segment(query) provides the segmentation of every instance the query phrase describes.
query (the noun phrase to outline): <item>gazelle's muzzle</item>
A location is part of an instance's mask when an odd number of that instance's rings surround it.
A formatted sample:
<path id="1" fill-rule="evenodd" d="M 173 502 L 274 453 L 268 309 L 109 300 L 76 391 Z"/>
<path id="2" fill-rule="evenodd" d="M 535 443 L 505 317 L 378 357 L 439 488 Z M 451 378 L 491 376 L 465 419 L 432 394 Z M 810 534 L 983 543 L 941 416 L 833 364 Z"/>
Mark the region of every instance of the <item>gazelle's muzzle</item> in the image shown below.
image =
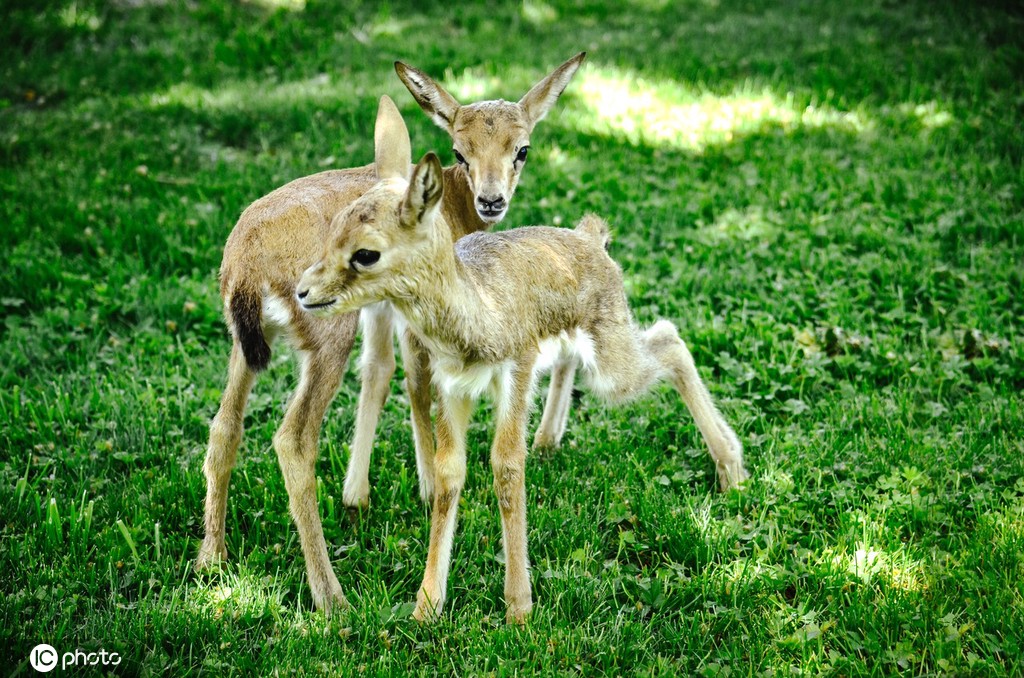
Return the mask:
<path id="1" fill-rule="evenodd" d="M 334 296 L 325 293 L 323 282 L 325 267 L 322 261 L 307 269 L 303 274 L 296 288 L 296 298 L 301 307 L 305 310 L 314 312 L 334 306 L 337 300 Z"/>
<path id="2" fill-rule="evenodd" d="M 469 173 L 470 185 L 474 195 L 474 207 L 480 219 L 487 223 L 497 223 L 506 215 L 510 201 L 516 186 L 516 178 L 514 173 L 502 167 L 493 164 L 472 168 Z"/>
<path id="3" fill-rule="evenodd" d="M 508 203 L 503 195 L 498 195 L 491 197 L 477 196 L 475 203 L 477 212 L 482 219 L 498 221 L 503 217 L 507 209 Z"/>

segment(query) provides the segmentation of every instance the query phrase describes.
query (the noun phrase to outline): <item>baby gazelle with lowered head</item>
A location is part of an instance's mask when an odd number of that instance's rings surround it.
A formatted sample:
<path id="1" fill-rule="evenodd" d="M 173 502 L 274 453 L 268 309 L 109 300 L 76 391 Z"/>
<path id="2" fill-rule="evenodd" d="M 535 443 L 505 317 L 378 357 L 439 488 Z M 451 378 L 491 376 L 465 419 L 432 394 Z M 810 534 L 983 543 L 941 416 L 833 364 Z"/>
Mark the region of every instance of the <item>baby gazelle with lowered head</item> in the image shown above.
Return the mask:
<path id="1" fill-rule="evenodd" d="M 196 564 L 199 569 L 226 557 L 225 524 L 228 483 L 242 437 L 245 406 L 257 373 L 268 365 L 274 338 L 283 338 L 297 350 L 301 378 L 274 441 L 298 531 L 313 599 L 319 609 L 346 602 L 330 562 L 317 507 L 315 465 L 322 419 L 340 383 L 357 330 L 358 306 L 341 315 L 319 318 L 303 312 L 295 299 L 295 285 L 302 272 L 315 262 L 331 232 L 331 219 L 379 181 L 373 165 L 360 168 L 328 171 L 296 180 L 255 201 L 241 216 L 226 244 L 221 271 L 221 294 L 233 340 L 228 376 L 219 411 L 212 421 L 204 471 L 206 477 L 205 536 Z M 460 164 L 442 171 L 448 190 L 440 209 L 456 238 L 488 227 L 504 217 L 524 164 L 533 126 L 550 110 L 584 59 L 581 52 L 540 81 L 518 102 L 488 101 L 462 106 L 424 73 L 398 62 L 395 70 L 422 108 L 451 135 Z M 366 505 L 369 493 L 368 470 L 375 429 L 395 367 L 390 306 L 379 304 L 363 310 L 364 342 L 361 391 L 355 435 L 342 499 L 347 506 Z M 428 501 L 433 491 L 433 437 L 430 420 L 430 373 L 424 349 L 408 332 L 401 340 L 409 389 L 421 496 Z M 565 411 L 572 384 L 552 388 L 561 400 L 553 408 Z M 356 257 L 352 266 L 371 266 L 374 262 L 368 254 L 366 260 Z M 409 140 L 405 135 L 403 154 L 409 164 Z"/>
<path id="2" fill-rule="evenodd" d="M 577 360 L 591 390 L 612 402 L 640 396 L 658 379 L 669 379 L 691 411 L 714 459 L 722 489 L 733 487 L 746 478 L 739 440 L 714 405 L 687 347 L 669 321 L 660 321 L 645 331 L 635 326 L 625 297 L 620 269 L 605 251 L 609 231 L 604 221 L 589 215 L 573 230 L 542 227 L 521 228 L 493 234 L 476 233 L 456 241 L 441 211 L 444 179 L 437 156 L 428 152 L 407 179 L 410 164 L 407 130 L 398 112 L 383 99 L 378 119 L 377 174 L 382 181 L 335 219 L 335 230 L 322 259 L 305 272 L 297 288 L 297 299 L 317 317 L 328 317 L 383 300 L 391 302 L 429 352 L 438 398 L 436 422 L 435 490 L 427 563 L 414 614 L 420 621 L 438 616 L 445 598 L 458 501 L 466 473 L 466 432 L 475 400 L 487 391 L 495 401 L 496 427 L 490 458 L 501 517 L 506 562 L 505 593 L 508 621 L 522 622 L 532 608 L 526 541 L 525 486 L 526 428 L 535 375 L 555 358 Z"/>

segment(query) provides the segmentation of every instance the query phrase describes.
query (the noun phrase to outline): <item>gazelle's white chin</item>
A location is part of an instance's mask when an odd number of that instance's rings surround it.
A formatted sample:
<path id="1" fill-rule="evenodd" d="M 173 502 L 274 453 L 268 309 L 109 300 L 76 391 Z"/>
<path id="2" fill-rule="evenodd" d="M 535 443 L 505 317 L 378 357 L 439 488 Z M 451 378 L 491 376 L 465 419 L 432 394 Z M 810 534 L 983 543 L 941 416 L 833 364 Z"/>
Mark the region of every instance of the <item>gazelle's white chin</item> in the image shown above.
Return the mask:
<path id="1" fill-rule="evenodd" d="M 478 210 L 477 211 L 478 216 L 485 224 L 492 225 L 501 222 L 507 213 L 507 209 L 499 213 L 484 213 Z"/>

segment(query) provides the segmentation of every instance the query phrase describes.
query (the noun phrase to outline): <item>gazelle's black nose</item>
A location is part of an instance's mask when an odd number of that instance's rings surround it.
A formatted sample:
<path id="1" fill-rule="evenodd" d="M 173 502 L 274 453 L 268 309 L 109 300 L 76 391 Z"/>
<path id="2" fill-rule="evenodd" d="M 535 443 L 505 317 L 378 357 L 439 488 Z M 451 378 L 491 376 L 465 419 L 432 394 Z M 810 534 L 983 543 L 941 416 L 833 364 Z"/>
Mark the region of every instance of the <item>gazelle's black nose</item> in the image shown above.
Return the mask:
<path id="1" fill-rule="evenodd" d="M 303 300 L 301 299 L 305 299 L 308 296 L 309 290 L 300 290 L 296 292 L 298 299 Z"/>
<path id="2" fill-rule="evenodd" d="M 481 196 L 477 198 L 477 202 L 484 211 L 494 212 L 501 211 L 505 208 L 506 204 L 505 200 L 501 195 L 494 198 L 485 198 Z"/>

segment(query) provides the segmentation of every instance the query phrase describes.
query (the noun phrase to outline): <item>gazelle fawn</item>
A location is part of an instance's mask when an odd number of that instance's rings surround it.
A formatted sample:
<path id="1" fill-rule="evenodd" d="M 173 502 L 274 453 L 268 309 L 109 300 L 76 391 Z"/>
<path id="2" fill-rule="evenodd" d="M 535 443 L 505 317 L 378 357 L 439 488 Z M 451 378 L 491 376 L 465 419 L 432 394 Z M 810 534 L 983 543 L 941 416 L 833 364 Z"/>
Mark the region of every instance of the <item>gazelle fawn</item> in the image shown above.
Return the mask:
<path id="1" fill-rule="evenodd" d="M 536 374 L 556 360 L 578 362 L 591 391 L 615 403 L 639 396 L 660 378 L 673 384 L 691 412 L 715 462 L 722 489 L 733 487 L 746 478 L 740 441 L 718 411 L 699 375 L 688 348 L 670 322 L 662 320 L 643 331 L 634 324 L 624 292 L 621 271 L 605 250 L 609 231 L 601 218 L 583 217 L 575 230 L 540 227 L 520 228 L 498 233 L 476 233 L 458 240 L 442 211 L 445 179 L 436 155 L 428 153 L 409 175 L 408 134 L 399 112 L 382 99 L 378 120 L 376 170 L 381 182 L 335 218 L 335 230 L 321 260 L 304 272 L 296 296 L 315 317 L 327 319 L 378 301 L 390 301 L 429 352 L 438 398 L 436 426 L 435 486 L 427 563 L 414 614 L 420 621 L 438 616 L 445 599 L 457 507 L 466 472 L 466 432 L 475 400 L 486 392 L 493 396 L 496 425 L 490 459 L 501 518 L 506 567 L 504 594 L 509 622 L 522 622 L 532 608 L 526 541 L 525 488 L 526 426 Z"/>
<path id="2" fill-rule="evenodd" d="M 204 469 L 207 485 L 205 505 L 205 536 L 195 564 L 199 569 L 226 557 L 225 534 L 227 490 L 242 438 L 245 406 L 258 372 L 268 365 L 274 339 L 283 338 L 298 354 L 300 381 L 273 441 L 288 492 L 290 509 L 298 530 L 313 600 L 322 610 L 346 602 L 330 562 L 317 506 L 315 466 L 323 417 L 339 386 L 361 317 L 356 306 L 344 314 L 318 318 L 302 311 L 295 298 L 295 285 L 302 272 L 316 261 L 330 235 L 332 218 L 378 182 L 374 164 L 359 168 L 327 171 L 293 181 L 251 204 L 243 213 L 227 241 L 220 273 L 222 299 L 233 341 L 227 381 L 219 409 L 212 422 Z M 463 106 L 424 73 L 396 61 L 397 73 L 422 108 L 451 134 L 459 164 L 442 170 L 449 189 L 440 208 L 455 237 L 490 227 L 505 215 L 526 159 L 530 132 L 556 101 L 584 59 L 582 52 L 537 83 L 519 102 L 487 101 Z M 345 505 L 366 505 L 369 492 L 368 469 L 374 434 L 395 367 L 391 308 L 380 303 L 363 311 L 364 349 L 361 361 L 361 390 L 352 450 L 343 495 Z M 421 494 L 428 501 L 433 491 L 433 438 L 430 420 L 430 374 L 425 351 L 410 333 L 402 338 Z M 389 140 L 377 137 L 377 155 L 385 151 Z M 398 153 L 409 159 L 408 135 Z M 353 267 L 373 264 L 357 258 Z M 560 392 L 571 391 L 571 385 L 560 387 Z"/>

